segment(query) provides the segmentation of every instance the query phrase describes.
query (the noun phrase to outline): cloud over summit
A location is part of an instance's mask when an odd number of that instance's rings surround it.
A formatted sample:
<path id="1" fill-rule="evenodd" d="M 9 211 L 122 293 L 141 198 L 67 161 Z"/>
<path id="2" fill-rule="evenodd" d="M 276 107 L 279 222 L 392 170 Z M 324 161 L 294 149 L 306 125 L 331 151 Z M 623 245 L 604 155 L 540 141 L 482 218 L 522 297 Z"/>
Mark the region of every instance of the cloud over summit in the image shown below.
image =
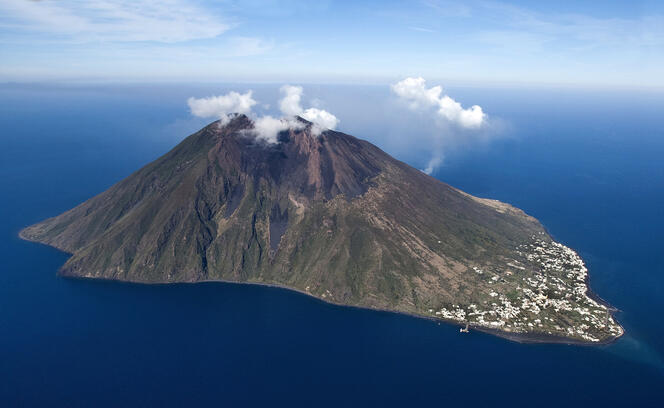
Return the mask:
<path id="1" fill-rule="evenodd" d="M 318 131 L 326 129 L 334 130 L 339 123 L 339 119 L 334 115 L 327 111 L 316 108 L 309 108 L 301 112 L 299 116 L 313 123 L 318 126 Z"/>
<path id="2" fill-rule="evenodd" d="M 279 133 L 288 129 L 294 129 L 301 128 L 301 126 L 293 120 L 285 118 L 276 118 L 270 115 L 267 115 L 256 118 L 254 121 L 254 129 L 257 139 L 264 141 L 269 144 L 273 144 L 278 143 L 278 137 Z"/>
<path id="3" fill-rule="evenodd" d="M 280 88 L 282 96 L 278 103 L 280 111 L 285 117 L 279 118 L 268 115 L 258 115 L 253 112 L 253 108 L 258 102 L 252 98 L 254 93 L 250 90 L 243 94 L 233 91 L 223 95 L 200 98 L 190 97 L 187 101 L 192 115 L 205 118 L 217 117 L 221 120 L 222 124 L 227 122 L 231 113 L 241 113 L 253 117 L 254 125 L 254 133 L 258 139 L 270 143 L 277 143 L 279 132 L 289 129 L 295 129 L 302 128 L 302 123 L 297 121 L 294 117 L 299 116 L 313 123 L 311 131 L 313 135 L 317 135 L 326 129 L 335 129 L 339 122 L 338 118 L 328 111 L 313 107 L 304 109 L 301 103 L 304 88 L 300 86 L 285 85 Z"/>
<path id="4" fill-rule="evenodd" d="M 283 114 L 290 116 L 299 116 L 315 124 L 314 132 L 319 132 L 325 129 L 335 129 L 339 122 L 338 118 L 328 111 L 312 107 L 305 110 L 301 105 L 301 100 L 304 89 L 300 86 L 284 85 L 279 89 L 284 96 L 279 103 L 280 109 Z"/>
<path id="5" fill-rule="evenodd" d="M 232 91 L 224 95 L 214 96 L 203 98 L 195 98 L 191 97 L 186 101 L 189 107 L 192 115 L 205 118 L 216 117 L 220 118 L 223 122 L 228 119 L 228 114 L 233 113 L 249 114 L 253 106 L 257 103 L 252 97 L 252 90 L 242 94 Z"/>
<path id="6" fill-rule="evenodd" d="M 303 110 L 300 103 L 303 92 L 303 88 L 301 86 L 283 85 L 280 89 L 280 91 L 283 95 L 279 102 L 279 106 L 280 110 L 284 115 L 293 116 L 299 115 Z"/>

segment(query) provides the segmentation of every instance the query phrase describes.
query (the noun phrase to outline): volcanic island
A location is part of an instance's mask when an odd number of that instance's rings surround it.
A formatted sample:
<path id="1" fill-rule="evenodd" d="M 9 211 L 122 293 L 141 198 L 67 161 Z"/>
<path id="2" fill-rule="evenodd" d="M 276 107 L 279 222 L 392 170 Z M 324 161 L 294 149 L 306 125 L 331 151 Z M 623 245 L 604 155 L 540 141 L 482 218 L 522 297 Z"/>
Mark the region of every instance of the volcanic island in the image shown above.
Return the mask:
<path id="1" fill-rule="evenodd" d="M 210 124 L 182 141 L 172 150 L 95 197 L 62 214 L 23 229 L 20 238 L 49 245 L 72 255 L 57 273 L 65 277 L 104 279 L 151 284 L 162 283 L 219 281 L 273 285 L 299 291 L 331 303 L 396 312 L 458 324 L 518 341 L 607 344 L 625 333 L 613 316 L 614 309 L 594 295 L 588 288 L 588 270 L 575 251 L 555 241 L 537 220 L 509 204 L 466 194 L 394 158 L 368 142 L 340 132 L 323 129 L 299 117 L 291 119 L 289 129 L 280 132 L 276 144 L 257 139 L 253 120 L 240 113 Z"/>

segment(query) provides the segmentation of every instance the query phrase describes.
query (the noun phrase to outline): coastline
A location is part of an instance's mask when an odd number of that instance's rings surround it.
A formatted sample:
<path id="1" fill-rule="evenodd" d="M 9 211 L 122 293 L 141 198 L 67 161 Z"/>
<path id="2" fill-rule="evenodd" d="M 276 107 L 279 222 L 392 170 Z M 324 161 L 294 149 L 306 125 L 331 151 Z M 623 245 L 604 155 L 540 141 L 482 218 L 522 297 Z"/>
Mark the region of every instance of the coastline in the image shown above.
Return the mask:
<path id="1" fill-rule="evenodd" d="M 590 277 L 590 273 L 587 273 L 584 282 L 587 288 L 586 295 L 592 299 L 606 307 L 612 312 L 611 315 L 615 317 L 613 312 L 617 312 L 621 310 L 612 305 L 604 299 L 600 297 L 597 293 L 592 290 L 590 284 L 591 280 Z M 547 227 L 540 223 L 540 224 L 545 231 L 553 241 L 568 246 L 560 241 L 551 233 Z M 578 253 L 578 251 L 574 250 L 577 255 L 583 259 Z M 572 248 L 569 245 L 568 248 Z"/>
<path id="2" fill-rule="evenodd" d="M 276 283 L 252 281 L 237 281 L 218 279 L 209 279 L 192 281 L 156 282 L 81 276 L 65 275 L 58 270 L 56 275 L 62 278 L 76 280 L 102 281 L 122 284 L 143 285 L 187 285 L 213 283 L 260 286 L 294 292 L 317 300 L 327 304 L 343 307 L 365 310 L 392 313 L 449 325 L 460 327 L 465 327 L 467 323 L 415 313 L 382 308 L 347 304 L 329 300 L 315 295 L 307 291 Z M 624 328 L 622 335 L 597 342 L 586 342 L 566 337 L 537 333 L 516 333 L 470 324 L 468 327 L 479 332 L 495 336 L 507 340 L 522 344 L 561 344 L 579 346 L 605 346 L 614 343 L 625 333 Z M 586 277 L 586 285 L 588 289 L 588 296 L 607 307 L 612 316 L 619 310 L 613 307 L 590 290 L 588 283 L 589 279 L 589 273 Z M 19 230 L 18 237 L 22 240 L 50 247 L 68 255 L 72 254 L 54 246 L 27 237 L 23 232 L 27 227 Z"/>
<path id="3" fill-rule="evenodd" d="M 297 293 L 327 304 L 341 307 L 397 314 L 458 327 L 463 328 L 466 324 L 458 321 L 428 316 L 415 313 L 382 308 L 354 305 L 331 301 L 317 296 L 305 291 L 280 284 L 250 281 L 238 281 L 211 279 L 197 281 L 161 282 L 150 282 L 76 276 L 62 275 L 58 274 L 61 278 L 76 280 L 102 281 L 123 284 L 154 286 L 210 284 L 218 283 L 223 284 L 262 286 Z M 522 344 L 562 344 L 580 346 L 602 346 L 614 343 L 620 337 L 614 337 L 600 342 L 586 342 L 565 337 L 534 333 L 515 333 L 469 324 L 469 328 L 484 333 Z"/>

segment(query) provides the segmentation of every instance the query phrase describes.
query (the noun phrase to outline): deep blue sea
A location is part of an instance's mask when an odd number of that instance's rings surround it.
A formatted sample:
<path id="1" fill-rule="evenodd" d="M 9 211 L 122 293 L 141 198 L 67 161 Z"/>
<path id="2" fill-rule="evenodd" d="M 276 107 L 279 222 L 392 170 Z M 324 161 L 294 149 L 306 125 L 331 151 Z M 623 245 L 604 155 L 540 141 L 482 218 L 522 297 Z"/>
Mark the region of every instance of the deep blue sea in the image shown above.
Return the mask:
<path id="1" fill-rule="evenodd" d="M 481 137 L 463 135 L 444 144 L 444 163 L 433 176 L 470 193 L 509 202 L 541 220 L 556 239 L 577 250 L 589 266 L 592 289 L 615 307 L 628 334 L 612 345 L 598 347 L 515 343 L 478 332 L 460 334 L 457 327 L 395 314 L 334 306 L 285 289 L 218 283 L 155 286 L 64 279 L 55 275 L 68 256 L 51 248 L 18 240 L 17 233 L 22 227 L 60 213 L 102 191 L 160 155 L 207 122 L 189 115 L 185 99 L 227 92 L 227 85 L 0 85 L 0 406 L 126 407 L 131 406 L 460 406 L 589 407 L 664 406 L 664 92 L 617 91 L 500 87 L 452 87 L 447 91 L 465 104 L 480 104 L 498 129 Z M 388 87 L 320 86 L 304 86 L 307 96 L 342 119 L 338 129 L 371 141 L 394 156 L 422 169 L 431 155 L 430 136 L 435 130 L 429 122 L 392 104 Z M 233 85 L 239 91 L 253 89 L 260 103 L 275 105 L 278 85 Z"/>

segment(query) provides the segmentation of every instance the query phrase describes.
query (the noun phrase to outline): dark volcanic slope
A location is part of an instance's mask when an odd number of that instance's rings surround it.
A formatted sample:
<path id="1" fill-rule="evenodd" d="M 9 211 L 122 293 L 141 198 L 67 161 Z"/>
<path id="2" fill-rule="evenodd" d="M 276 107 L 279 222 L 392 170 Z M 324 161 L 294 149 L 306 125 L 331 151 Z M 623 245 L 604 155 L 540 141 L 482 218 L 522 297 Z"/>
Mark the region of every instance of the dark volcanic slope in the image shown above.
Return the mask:
<path id="1" fill-rule="evenodd" d="M 586 296 L 585 266 L 572 250 L 553 242 L 537 221 L 505 203 L 471 197 L 395 159 L 369 143 L 343 133 L 326 131 L 315 137 L 309 122 L 299 119 L 303 128 L 280 133 L 280 144 L 258 143 L 251 133 L 253 122 L 240 114 L 223 127 L 217 121 L 187 138 L 170 152 L 99 195 L 65 213 L 22 230 L 22 238 L 47 244 L 73 254 L 60 271 L 62 275 L 152 283 L 215 280 L 277 284 L 307 292 L 332 302 L 405 312 L 447 319 L 510 332 L 564 337 L 582 341 L 604 341 L 623 333 L 604 306 Z"/>

